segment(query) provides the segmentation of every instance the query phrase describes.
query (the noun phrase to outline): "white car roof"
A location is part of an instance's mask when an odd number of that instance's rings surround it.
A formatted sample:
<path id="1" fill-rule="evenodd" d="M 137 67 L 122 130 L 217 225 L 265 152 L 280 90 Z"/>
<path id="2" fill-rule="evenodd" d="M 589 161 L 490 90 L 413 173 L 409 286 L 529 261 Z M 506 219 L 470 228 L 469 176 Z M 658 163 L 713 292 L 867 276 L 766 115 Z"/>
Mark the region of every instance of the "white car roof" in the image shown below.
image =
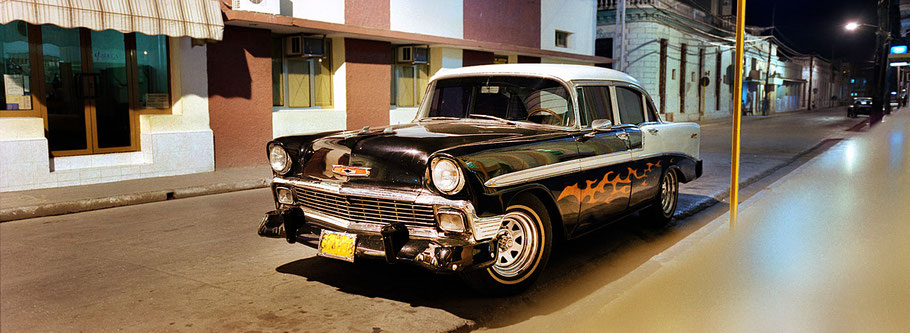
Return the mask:
<path id="1" fill-rule="evenodd" d="M 625 82 L 631 83 L 637 85 L 641 85 L 638 80 L 627 74 L 616 70 L 593 66 L 560 64 L 503 64 L 499 65 L 489 65 L 471 66 L 452 69 L 443 69 L 433 76 L 431 80 L 435 80 L 452 77 L 480 75 L 510 75 L 533 76 L 546 76 L 558 78 L 566 82 L 576 80 L 605 80 Z"/>

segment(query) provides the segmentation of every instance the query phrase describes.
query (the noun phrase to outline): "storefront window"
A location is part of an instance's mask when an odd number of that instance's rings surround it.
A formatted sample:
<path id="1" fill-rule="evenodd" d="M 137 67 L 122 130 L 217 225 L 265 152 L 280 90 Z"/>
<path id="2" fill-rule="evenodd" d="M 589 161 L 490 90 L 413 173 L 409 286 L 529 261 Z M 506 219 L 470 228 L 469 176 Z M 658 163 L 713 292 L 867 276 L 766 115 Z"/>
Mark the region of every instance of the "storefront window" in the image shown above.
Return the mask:
<path id="1" fill-rule="evenodd" d="M 167 36 L 150 36 L 140 33 L 136 33 L 136 50 L 138 78 L 138 100 L 140 109 L 165 109 L 170 108 L 171 103 L 170 99 Z"/>
<path id="2" fill-rule="evenodd" d="M 87 94 L 91 94 L 89 84 L 94 84 L 96 80 L 89 76 L 83 75 L 83 65 L 80 29 L 66 29 L 51 25 L 41 25 L 45 96 L 48 128 L 47 137 L 51 151 L 82 151 L 90 148 L 90 138 L 86 119 L 89 119 L 83 100 Z"/>
<path id="3" fill-rule="evenodd" d="M 90 31 L 90 37 L 92 52 L 92 66 L 90 79 L 94 79 L 95 90 L 93 94 L 85 97 L 94 100 L 94 137 L 95 147 L 101 149 L 123 147 L 130 147 L 132 138 L 132 120 L 130 111 L 129 82 L 127 73 L 126 48 L 124 34 L 114 30 Z M 165 97 L 160 106 L 166 108 L 170 106 Z M 139 93 L 140 98 L 145 94 Z"/>
<path id="4" fill-rule="evenodd" d="M 21 110 L 25 111 L 34 109 L 31 88 L 31 65 L 29 59 L 28 32 L 27 24 L 21 21 L 15 21 L 8 24 L 0 25 L 0 70 L 3 74 L 0 78 L 0 86 L 2 90 L 0 94 L 0 110 L 16 111 Z"/>
<path id="5" fill-rule="evenodd" d="M 83 28 L 63 28 L 53 25 L 32 25 L 21 22 L 0 25 L 0 68 L 2 72 L 1 116 L 44 116 L 46 123 L 46 135 L 51 153 L 56 156 L 132 151 L 138 149 L 138 114 L 147 110 L 162 110 L 169 113 L 171 102 L 168 37 L 130 33 L 126 34 L 113 30 L 95 31 Z"/>
<path id="6" fill-rule="evenodd" d="M 324 57 L 311 57 L 285 56 L 283 44 L 284 38 L 273 38 L 272 60 L 273 106 L 284 106 L 294 108 L 302 108 L 317 107 L 328 108 L 332 106 L 331 52 L 331 41 L 326 41 Z"/>

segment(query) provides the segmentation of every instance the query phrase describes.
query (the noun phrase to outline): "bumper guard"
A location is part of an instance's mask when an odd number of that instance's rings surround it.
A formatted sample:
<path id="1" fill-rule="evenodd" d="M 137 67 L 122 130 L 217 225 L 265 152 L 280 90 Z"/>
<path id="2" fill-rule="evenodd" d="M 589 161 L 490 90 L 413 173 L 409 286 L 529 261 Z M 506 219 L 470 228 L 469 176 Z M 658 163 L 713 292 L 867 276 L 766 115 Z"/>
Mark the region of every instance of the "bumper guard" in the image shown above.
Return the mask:
<path id="1" fill-rule="evenodd" d="M 378 231 L 346 228 L 342 228 L 316 218 L 317 213 L 306 214 L 300 207 L 287 207 L 268 212 L 261 221 L 258 231 L 259 236 L 271 238 L 284 238 L 290 243 L 300 243 L 317 249 L 322 229 L 358 234 L 355 252 L 355 257 L 372 257 L 383 258 L 390 263 L 406 263 L 418 265 L 438 273 L 448 273 L 490 267 L 498 256 L 497 237 L 481 242 L 476 242 L 436 237 L 426 237 L 428 233 L 424 231 L 411 232 L 405 224 L 395 223 L 381 226 Z"/>

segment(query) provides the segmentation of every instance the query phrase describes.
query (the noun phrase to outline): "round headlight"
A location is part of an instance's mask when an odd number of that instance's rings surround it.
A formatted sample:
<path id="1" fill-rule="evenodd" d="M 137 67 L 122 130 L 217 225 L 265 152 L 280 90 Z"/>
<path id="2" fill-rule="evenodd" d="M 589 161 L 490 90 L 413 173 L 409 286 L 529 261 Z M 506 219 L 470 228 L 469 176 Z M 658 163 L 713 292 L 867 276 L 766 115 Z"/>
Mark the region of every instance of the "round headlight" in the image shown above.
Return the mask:
<path id="1" fill-rule="evenodd" d="M 447 194 L 454 194 L 460 191 L 464 185 L 464 179 L 460 167 L 453 160 L 445 158 L 436 158 L 431 164 L 431 173 L 432 181 L 436 188 L 440 191 Z"/>
<path id="2" fill-rule="evenodd" d="M 285 150 L 282 146 L 277 144 L 273 144 L 269 149 L 269 161 L 272 169 L 279 174 L 283 174 L 290 170 L 291 162 L 289 156 Z"/>

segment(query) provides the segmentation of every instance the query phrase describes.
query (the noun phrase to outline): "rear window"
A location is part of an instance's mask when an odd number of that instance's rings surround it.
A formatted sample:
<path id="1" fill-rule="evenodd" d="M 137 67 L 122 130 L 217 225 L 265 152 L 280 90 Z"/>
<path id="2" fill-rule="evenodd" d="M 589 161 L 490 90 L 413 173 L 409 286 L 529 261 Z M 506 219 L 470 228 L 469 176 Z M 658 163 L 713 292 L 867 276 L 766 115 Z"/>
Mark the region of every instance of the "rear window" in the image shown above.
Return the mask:
<path id="1" fill-rule="evenodd" d="M 642 100 L 642 96 L 639 91 L 624 87 L 616 87 L 617 102 L 620 115 L 620 120 L 622 124 L 633 124 L 637 125 L 644 122 L 644 118 Z"/>

